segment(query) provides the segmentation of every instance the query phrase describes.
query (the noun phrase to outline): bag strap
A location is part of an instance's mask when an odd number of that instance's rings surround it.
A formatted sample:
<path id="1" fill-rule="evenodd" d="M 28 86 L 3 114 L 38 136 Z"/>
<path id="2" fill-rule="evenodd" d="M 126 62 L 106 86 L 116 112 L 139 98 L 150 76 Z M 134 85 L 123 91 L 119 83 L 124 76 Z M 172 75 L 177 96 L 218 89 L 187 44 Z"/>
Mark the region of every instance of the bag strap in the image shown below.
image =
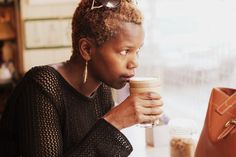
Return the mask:
<path id="1" fill-rule="evenodd" d="M 228 98 L 219 106 L 218 107 L 216 110 L 220 115 L 222 115 L 231 108 L 235 105 L 236 105 L 236 92 L 233 93 L 235 94 L 233 94 Z"/>

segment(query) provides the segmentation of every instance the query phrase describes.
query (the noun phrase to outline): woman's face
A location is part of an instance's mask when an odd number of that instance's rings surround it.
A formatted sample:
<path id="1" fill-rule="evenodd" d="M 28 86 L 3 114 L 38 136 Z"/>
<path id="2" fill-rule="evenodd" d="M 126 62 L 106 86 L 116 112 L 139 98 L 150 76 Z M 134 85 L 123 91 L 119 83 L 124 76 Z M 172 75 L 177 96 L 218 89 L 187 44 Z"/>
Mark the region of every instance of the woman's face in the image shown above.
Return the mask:
<path id="1" fill-rule="evenodd" d="M 98 82 L 103 82 L 108 85 L 114 88 L 119 89 L 125 86 L 125 85 L 135 73 L 135 69 L 138 65 L 138 54 L 139 50 L 143 44 L 144 36 L 144 31 L 142 26 L 137 24 L 129 23 L 123 23 L 121 30 L 116 36 L 105 42 L 102 46 L 98 48 L 92 53 L 91 58 L 88 64 L 89 72 L 92 78 L 93 79 Z"/>

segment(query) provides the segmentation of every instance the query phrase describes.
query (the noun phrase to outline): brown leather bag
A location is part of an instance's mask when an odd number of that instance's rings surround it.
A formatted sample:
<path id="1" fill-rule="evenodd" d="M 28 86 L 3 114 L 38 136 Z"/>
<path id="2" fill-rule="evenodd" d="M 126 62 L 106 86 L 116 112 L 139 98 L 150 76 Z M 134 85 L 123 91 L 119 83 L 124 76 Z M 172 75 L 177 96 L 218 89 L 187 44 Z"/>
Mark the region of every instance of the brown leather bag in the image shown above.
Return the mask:
<path id="1" fill-rule="evenodd" d="M 210 98 L 207 112 L 204 125 L 197 146 L 195 153 L 195 157 L 236 157 L 236 89 L 222 88 L 213 88 Z"/>

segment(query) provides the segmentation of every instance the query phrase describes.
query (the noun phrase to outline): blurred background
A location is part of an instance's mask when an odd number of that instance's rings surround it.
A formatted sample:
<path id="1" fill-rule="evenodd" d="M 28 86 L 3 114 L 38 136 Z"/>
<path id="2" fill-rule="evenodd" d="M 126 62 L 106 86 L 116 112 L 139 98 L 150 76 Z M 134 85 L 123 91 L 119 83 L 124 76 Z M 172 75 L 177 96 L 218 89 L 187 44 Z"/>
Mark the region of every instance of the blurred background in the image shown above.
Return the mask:
<path id="1" fill-rule="evenodd" d="M 200 128 L 204 120 L 210 94 L 213 87 L 223 87 L 236 88 L 236 30 L 235 32 L 236 24 L 236 2 L 229 0 L 148 0 L 150 1 L 138 0 L 138 7 L 143 11 L 145 19 L 145 27 L 146 35 L 144 47 L 141 49 L 140 58 L 140 66 L 137 70 L 137 76 L 153 76 L 160 77 L 162 88 L 161 94 L 165 104 L 165 113 L 171 117 L 181 117 L 194 119 Z M 127 88 L 118 92 L 118 101 L 122 101 L 125 97 L 125 92 L 129 93 Z"/>
<path id="2" fill-rule="evenodd" d="M 189 120 L 193 122 L 192 128 L 196 129 L 197 137 L 200 134 L 204 121 L 210 95 L 212 88 L 217 87 L 221 87 L 236 88 L 236 21 L 236 2 L 232 0 L 148 0 L 148 2 L 144 0 L 138 0 L 138 6 L 144 12 L 146 36 L 145 43 L 140 54 L 140 66 L 137 71 L 137 76 L 155 76 L 160 78 L 161 82 L 161 93 L 164 103 L 164 113 L 170 120 L 181 119 Z M 145 131 L 134 127 L 132 131 L 126 131 L 134 143 L 141 138 L 145 139 L 144 134 Z M 118 102 L 123 100 L 128 94 L 128 87 L 118 91 Z M 146 133 L 146 143 L 150 144 L 147 138 L 158 136 L 158 129 L 154 129 L 154 133 Z M 158 139 L 151 141 L 151 145 L 157 147 L 155 143 L 158 143 Z M 135 146 L 140 150 L 142 149 L 141 143 Z M 132 156 L 138 156 L 142 151 L 138 151 Z M 158 154 L 152 156 L 158 155 L 167 156 L 168 153 Z M 162 138 L 169 138 L 164 133 Z M 132 139 L 134 132 L 137 134 Z M 161 152 L 168 152 L 168 149 Z M 164 145 L 169 145 L 164 142 Z M 161 149 L 159 144 L 159 151 Z"/>
<path id="3" fill-rule="evenodd" d="M 188 117 L 192 118 L 200 125 L 202 124 L 208 103 L 208 98 L 213 87 L 225 87 L 236 88 L 236 30 L 236 2 L 232 0 L 149 0 L 148 2 L 140 0 L 139 5 L 144 14 L 145 19 L 146 37 L 145 45 L 142 51 L 140 58 L 141 65 L 137 73 L 141 75 L 156 75 L 160 77 L 162 82 L 162 94 L 166 107 L 170 109 L 170 115 L 175 116 Z"/>

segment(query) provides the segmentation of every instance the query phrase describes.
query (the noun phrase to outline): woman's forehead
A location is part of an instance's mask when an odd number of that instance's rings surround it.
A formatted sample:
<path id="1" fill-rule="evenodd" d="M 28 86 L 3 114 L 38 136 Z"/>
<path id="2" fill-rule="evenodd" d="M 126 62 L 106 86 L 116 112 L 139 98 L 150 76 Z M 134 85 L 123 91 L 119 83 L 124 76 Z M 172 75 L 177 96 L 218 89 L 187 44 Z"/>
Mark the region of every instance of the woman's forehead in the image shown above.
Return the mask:
<path id="1" fill-rule="evenodd" d="M 142 44 L 144 39 L 144 30 L 142 25 L 140 25 L 132 23 L 123 23 L 116 35 L 112 38 L 109 40 L 112 42 L 117 42 L 118 45 L 118 43 L 129 44 Z"/>

